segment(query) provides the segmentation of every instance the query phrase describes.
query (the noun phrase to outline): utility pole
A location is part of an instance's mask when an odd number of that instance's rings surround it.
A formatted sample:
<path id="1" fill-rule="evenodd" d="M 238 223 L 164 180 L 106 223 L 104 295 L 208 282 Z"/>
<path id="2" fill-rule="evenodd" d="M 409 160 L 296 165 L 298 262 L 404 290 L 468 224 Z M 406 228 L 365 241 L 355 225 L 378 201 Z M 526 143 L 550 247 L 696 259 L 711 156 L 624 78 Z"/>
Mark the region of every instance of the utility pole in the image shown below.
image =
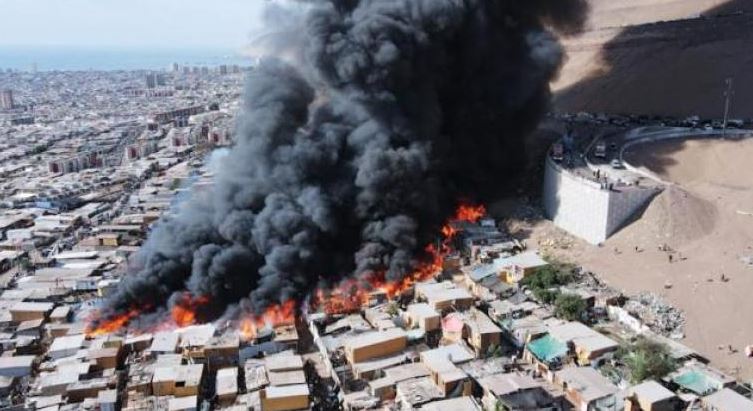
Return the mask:
<path id="1" fill-rule="evenodd" d="M 728 122 L 729 110 L 730 112 L 731 99 L 734 94 L 733 85 L 733 78 L 729 77 L 725 81 L 727 87 L 724 94 L 725 98 L 724 115 L 722 131 L 722 137 L 725 138 L 726 136 L 726 131 Z"/>

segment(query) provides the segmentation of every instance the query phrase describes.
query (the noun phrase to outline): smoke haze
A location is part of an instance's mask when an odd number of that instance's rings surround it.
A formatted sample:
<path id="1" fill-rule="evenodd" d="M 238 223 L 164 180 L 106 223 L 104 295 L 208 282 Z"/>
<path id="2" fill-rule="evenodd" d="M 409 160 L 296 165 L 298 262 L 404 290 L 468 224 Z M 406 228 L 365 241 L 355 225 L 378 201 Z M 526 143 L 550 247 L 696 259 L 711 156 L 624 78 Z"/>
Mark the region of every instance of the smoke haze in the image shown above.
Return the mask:
<path id="1" fill-rule="evenodd" d="M 258 312 L 270 304 L 290 300 L 302 301 L 317 287 L 328 287 L 342 279 L 379 273 L 394 281 L 413 271 L 426 257 L 424 250 L 460 201 L 484 202 L 503 194 L 522 165 L 524 140 L 547 110 L 550 99 L 549 84 L 563 61 L 563 51 L 551 30 L 571 32 L 583 26 L 587 0 L 332 0 L 297 5 L 276 41 L 267 41 L 264 49 L 281 47 L 286 58 L 266 58 L 248 76 L 235 145 L 223 159 L 210 195 L 194 195 L 175 217 L 160 222 L 132 264 L 131 272 L 107 302 L 104 316 L 138 308 L 157 313 L 186 299 L 186 295 L 207 297 L 210 303 L 197 307 L 199 320 L 210 320 L 240 308 Z M 275 8 L 275 21 L 286 12 L 284 7 Z"/>

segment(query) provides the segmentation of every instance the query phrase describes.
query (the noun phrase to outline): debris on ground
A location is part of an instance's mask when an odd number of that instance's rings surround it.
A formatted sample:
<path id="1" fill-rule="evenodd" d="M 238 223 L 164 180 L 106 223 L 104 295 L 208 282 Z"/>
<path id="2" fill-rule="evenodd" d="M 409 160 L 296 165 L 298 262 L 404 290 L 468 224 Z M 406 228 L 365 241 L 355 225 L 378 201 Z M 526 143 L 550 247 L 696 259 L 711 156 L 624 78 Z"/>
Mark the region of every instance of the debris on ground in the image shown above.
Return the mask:
<path id="1" fill-rule="evenodd" d="M 632 314 L 639 318 L 653 331 L 671 338 L 682 337 L 685 320 L 684 314 L 676 308 L 666 303 L 659 297 L 652 293 L 644 292 L 631 297 L 625 304 L 624 308 Z"/>

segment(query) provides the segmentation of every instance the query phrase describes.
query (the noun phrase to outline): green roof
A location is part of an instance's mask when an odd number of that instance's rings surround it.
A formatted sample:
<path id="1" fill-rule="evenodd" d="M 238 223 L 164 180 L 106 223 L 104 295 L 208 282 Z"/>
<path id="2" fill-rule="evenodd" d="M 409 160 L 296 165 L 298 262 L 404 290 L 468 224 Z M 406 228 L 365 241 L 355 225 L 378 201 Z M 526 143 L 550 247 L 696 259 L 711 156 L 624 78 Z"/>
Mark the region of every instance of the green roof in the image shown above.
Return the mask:
<path id="1" fill-rule="evenodd" d="M 702 396 L 709 394 L 721 388 L 721 382 L 707 375 L 707 374 L 697 370 L 690 370 L 673 378 L 673 381 L 685 389 Z"/>
<path id="2" fill-rule="evenodd" d="M 566 356 L 568 352 L 568 347 L 566 344 L 547 334 L 547 335 L 532 341 L 527 344 L 529 351 L 537 358 L 541 361 L 548 363 L 555 359 Z"/>

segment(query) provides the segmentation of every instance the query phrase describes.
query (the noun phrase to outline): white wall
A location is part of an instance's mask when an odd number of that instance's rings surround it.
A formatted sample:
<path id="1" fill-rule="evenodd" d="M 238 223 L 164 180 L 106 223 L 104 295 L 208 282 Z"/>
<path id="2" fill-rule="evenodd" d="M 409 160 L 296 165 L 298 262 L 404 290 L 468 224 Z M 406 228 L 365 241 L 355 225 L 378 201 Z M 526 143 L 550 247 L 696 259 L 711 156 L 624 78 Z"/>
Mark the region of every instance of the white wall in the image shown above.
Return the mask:
<path id="1" fill-rule="evenodd" d="M 577 176 L 560 167 L 547 157 L 546 161 L 543 198 L 545 213 L 557 226 L 580 238 L 592 244 L 597 244 L 602 242 L 621 228 L 634 214 L 648 203 L 660 189 L 655 189 L 635 187 L 626 187 L 611 191 L 602 189 L 598 183 Z"/>

